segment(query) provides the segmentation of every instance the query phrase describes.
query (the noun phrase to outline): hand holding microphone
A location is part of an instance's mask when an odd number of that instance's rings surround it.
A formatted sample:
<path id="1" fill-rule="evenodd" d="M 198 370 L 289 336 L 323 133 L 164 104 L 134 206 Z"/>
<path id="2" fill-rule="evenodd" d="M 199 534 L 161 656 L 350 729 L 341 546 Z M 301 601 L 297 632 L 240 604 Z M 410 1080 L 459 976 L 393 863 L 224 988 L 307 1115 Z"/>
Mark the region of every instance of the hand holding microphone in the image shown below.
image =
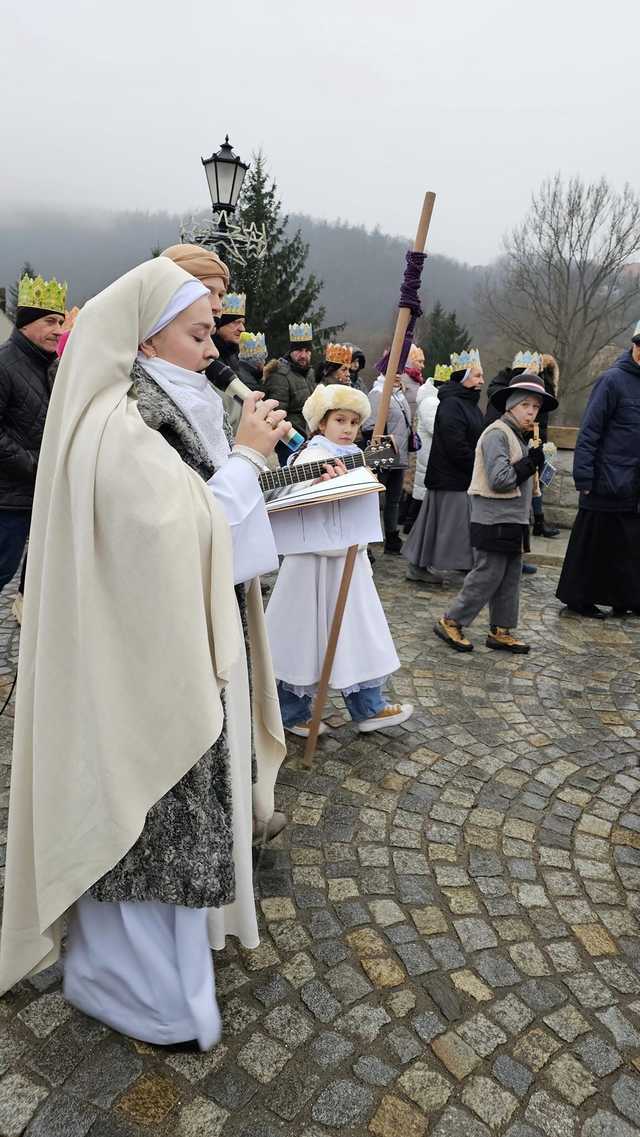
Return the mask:
<path id="1" fill-rule="evenodd" d="M 265 399 L 262 392 L 252 392 L 247 387 L 247 394 L 244 399 L 242 413 L 235 440 L 237 445 L 246 446 L 260 453 L 266 458 L 272 454 L 278 442 L 285 441 L 292 428 L 290 423 L 286 420 L 285 412 L 278 409 L 277 400 Z"/>
<path id="2" fill-rule="evenodd" d="M 220 391 L 227 392 L 237 398 L 243 403 L 250 397 L 257 393 L 262 399 L 262 393 L 252 391 L 227 364 L 223 363 L 220 359 L 216 359 L 206 369 L 207 376 L 216 388 Z M 286 432 L 279 435 L 276 441 L 284 441 L 291 451 L 295 451 L 304 443 L 305 438 L 288 423 Z M 276 412 L 283 418 L 285 412 Z M 278 405 L 270 400 L 273 406 Z"/>

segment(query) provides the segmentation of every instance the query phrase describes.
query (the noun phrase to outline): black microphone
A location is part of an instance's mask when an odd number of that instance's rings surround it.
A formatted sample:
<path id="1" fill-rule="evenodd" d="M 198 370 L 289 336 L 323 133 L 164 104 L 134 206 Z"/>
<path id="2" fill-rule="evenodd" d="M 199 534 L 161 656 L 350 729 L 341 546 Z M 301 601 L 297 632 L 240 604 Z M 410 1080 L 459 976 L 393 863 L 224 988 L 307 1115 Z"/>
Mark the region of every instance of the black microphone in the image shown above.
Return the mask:
<path id="1" fill-rule="evenodd" d="M 219 359 L 215 359 L 207 368 L 205 373 L 214 386 L 220 391 L 229 393 L 243 402 L 253 393 L 250 389 L 229 366 Z M 292 427 L 285 440 L 287 446 L 293 451 L 297 450 L 305 441 L 305 437 Z"/>

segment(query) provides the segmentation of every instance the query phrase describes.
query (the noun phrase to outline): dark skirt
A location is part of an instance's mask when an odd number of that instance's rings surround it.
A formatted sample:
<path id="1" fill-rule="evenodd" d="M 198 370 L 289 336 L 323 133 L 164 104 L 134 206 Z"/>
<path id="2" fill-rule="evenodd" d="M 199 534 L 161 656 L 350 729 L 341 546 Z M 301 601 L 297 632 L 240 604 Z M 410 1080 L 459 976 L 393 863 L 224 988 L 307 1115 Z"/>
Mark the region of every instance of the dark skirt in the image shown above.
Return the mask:
<path id="1" fill-rule="evenodd" d="M 640 610 L 640 513 L 610 513 L 580 509 L 572 530 L 556 595 L 564 604 L 577 609 L 594 604 Z"/>

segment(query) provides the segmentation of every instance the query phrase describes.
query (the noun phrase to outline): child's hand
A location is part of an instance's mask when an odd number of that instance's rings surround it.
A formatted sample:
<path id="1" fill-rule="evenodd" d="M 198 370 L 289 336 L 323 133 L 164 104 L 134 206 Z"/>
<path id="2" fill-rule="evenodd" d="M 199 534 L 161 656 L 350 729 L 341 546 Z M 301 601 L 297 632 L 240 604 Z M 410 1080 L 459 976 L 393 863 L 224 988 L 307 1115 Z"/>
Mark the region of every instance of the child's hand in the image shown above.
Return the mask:
<path id="1" fill-rule="evenodd" d="M 325 466 L 325 472 L 314 484 L 330 480 L 336 477 L 347 473 L 346 465 L 341 461 L 343 460 L 337 459 L 335 465 L 327 463 Z"/>

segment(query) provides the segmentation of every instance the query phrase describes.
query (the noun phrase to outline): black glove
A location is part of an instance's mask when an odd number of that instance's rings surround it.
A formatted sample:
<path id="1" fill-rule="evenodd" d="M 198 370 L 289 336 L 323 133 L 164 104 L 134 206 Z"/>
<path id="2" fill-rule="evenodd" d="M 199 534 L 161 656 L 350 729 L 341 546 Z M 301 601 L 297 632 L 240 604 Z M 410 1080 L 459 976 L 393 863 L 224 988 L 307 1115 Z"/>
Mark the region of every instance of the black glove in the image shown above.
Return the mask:
<path id="1" fill-rule="evenodd" d="M 529 455 L 533 463 L 534 467 L 539 473 L 542 472 L 545 462 L 545 458 L 542 445 L 530 448 Z"/>
<path id="2" fill-rule="evenodd" d="M 519 485 L 532 477 L 537 467 L 532 460 L 531 453 L 512 464 L 516 477 L 516 485 Z"/>

